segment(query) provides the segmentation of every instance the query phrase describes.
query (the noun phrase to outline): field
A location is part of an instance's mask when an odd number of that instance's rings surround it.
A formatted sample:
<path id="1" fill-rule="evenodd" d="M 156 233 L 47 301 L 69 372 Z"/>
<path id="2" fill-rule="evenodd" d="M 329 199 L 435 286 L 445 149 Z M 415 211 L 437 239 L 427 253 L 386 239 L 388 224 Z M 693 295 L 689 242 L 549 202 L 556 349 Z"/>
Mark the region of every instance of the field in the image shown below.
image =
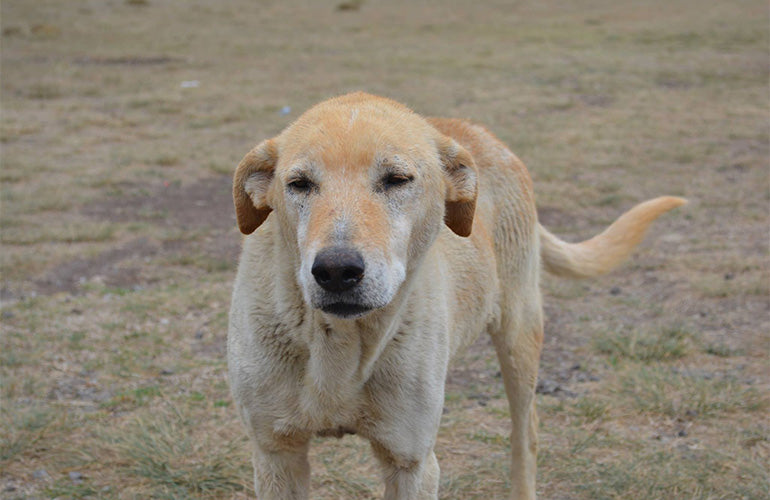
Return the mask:
<path id="1" fill-rule="evenodd" d="M 224 352 L 230 291 L 240 246 L 230 195 L 230 177 L 238 161 L 257 141 L 274 135 L 317 100 L 361 89 L 395 98 L 423 114 L 469 118 L 485 124 L 525 161 L 534 179 L 541 223 L 573 242 L 593 235 L 638 201 L 664 194 L 686 196 L 691 203 L 661 218 L 632 260 L 609 276 L 587 282 L 544 278 L 546 337 L 539 382 L 540 443 L 538 489 L 541 499 L 761 499 L 770 497 L 769 355 L 770 351 L 770 27 L 766 1 L 711 2 L 692 0 L 532 2 L 285 1 L 123 0 L 3 0 L 0 101 L 1 194 L 0 499 L 253 498 L 248 446 L 228 390 Z M 442 468 L 441 499 L 489 499 L 506 497 L 509 419 L 491 342 L 482 337 L 450 373 L 437 453 Z M 313 443 L 313 499 L 378 499 L 383 492 L 368 444 L 355 437 Z"/>

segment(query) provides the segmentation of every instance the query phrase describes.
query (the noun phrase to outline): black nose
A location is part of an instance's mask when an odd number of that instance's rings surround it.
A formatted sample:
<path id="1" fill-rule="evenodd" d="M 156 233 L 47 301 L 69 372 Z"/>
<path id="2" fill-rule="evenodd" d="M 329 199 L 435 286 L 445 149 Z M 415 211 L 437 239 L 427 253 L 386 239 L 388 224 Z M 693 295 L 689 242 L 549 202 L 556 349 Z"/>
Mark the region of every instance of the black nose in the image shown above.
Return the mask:
<path id="1" fill-rule="evenodd" d="M 332 292 L 342 292 L 351 288 L 360 282 L 363 277 L 365 268 L 364 262 L 360 253 L 354 250 L 343 247 L 331 247 L 321 250 L 316 256 L 311 271 L 317 283 L 326 290 Z"/>

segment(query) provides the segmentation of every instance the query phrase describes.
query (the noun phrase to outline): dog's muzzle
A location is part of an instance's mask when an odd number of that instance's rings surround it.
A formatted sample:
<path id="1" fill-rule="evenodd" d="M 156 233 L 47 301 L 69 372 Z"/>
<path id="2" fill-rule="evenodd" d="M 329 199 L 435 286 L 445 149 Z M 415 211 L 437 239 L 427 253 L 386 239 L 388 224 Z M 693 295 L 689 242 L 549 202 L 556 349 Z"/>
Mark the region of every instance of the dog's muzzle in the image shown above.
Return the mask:
<path id="1" fill-rule="evenodd" d="M 357 285 L 364 277 L 365 265 L 363 258 L 359 252 L 345 247 L 333 247 L 324 249 L 317 254 L 311 268 L 311 272 L 319 286 L 328 292 L 339 293 L 350 289 Z"/>
<path id="2" fill-rule="evenodd" d="M 356 250 L 346 247 L 336 246 L 323 249 L 316 255 L 310 272 L 319 286 L 328 293 L 320 307 L 324 312 L 342 317 L 350 317 L 359 316 L 372 308 L 364 305 L 354 298 L 357 294 L 355 289 L 364 278 L 365 270 L 365 263 L 362 255 Z"/>

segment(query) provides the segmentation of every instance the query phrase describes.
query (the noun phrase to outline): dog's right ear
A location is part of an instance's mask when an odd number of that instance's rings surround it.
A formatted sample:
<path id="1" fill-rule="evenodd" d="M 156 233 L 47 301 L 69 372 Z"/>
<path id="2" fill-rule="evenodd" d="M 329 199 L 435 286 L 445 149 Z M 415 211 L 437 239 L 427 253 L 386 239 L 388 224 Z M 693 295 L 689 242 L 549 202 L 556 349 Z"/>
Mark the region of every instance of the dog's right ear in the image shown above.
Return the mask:
<path id="1" fill-rule="evenodd" d="M 274 140 L 270 139 L 262 142 L 246 154 L 239 164 L 234 174 L 233 187 L 233 195 L 238 227 L 243 234 L 250 234 L 262 224 L 272 209 L 267 202 L 267 193 L 273 179 L 275 166 L 278 158 L 278 151 Z"/>

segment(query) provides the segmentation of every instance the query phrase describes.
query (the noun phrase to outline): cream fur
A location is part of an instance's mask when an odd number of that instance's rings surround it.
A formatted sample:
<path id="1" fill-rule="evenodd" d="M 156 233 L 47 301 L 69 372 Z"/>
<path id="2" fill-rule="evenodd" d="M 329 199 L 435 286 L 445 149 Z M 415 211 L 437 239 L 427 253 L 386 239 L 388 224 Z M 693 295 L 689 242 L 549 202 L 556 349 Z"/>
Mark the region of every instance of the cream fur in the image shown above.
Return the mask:
<path id="1" fill-rule="evenodd" d="M 534 393 L 542 338 L 542 316 L 538 283 L 541 265 L 558 274 L 586 277 L 607 271 L 627 256 L 654 218 L 684 201 L 676 198 L 660 198 L 635 207 L 599 236 L 581 244 L 566 244 L 538 225 L 530 178 L 521 161 L 484 128 L 461 120 L 424 119 L 394 101 L 359 93 L 330 100 L 315 106 L 274 139 L 260 144 L 245 157 L 235 173 L 234 196 L 240 228 L 247 234 L 234 287 L 228 341 L 228 360 L 232 392 L 252 443 L 256 493 L 260 500 L 306 499 L 309 495 L 308 442 L 313 435 L 341 435 L 351 431 L 369 440 L 383 468 L 386 500 L 437 499 L 439 470 L 433 449 L 444 402 L 444 382 L 449 362 L 483 331 L 493 336 L 511 412 L 512 498 L 534 499 L 537 437 Z M 359 250 L 366 261 L 366 276 L 345 298 L 373 308 L 351 317 L 337 317 L 317 309 L 332 298 L 315 283 L 308 270 L 320 248 L 343 244 Z M 384 186 L 383 179 L 393 172 L 413 178 L 397 188 Z M 307 181 L 308 190 L 291 187 L 298 176 Z"/>

